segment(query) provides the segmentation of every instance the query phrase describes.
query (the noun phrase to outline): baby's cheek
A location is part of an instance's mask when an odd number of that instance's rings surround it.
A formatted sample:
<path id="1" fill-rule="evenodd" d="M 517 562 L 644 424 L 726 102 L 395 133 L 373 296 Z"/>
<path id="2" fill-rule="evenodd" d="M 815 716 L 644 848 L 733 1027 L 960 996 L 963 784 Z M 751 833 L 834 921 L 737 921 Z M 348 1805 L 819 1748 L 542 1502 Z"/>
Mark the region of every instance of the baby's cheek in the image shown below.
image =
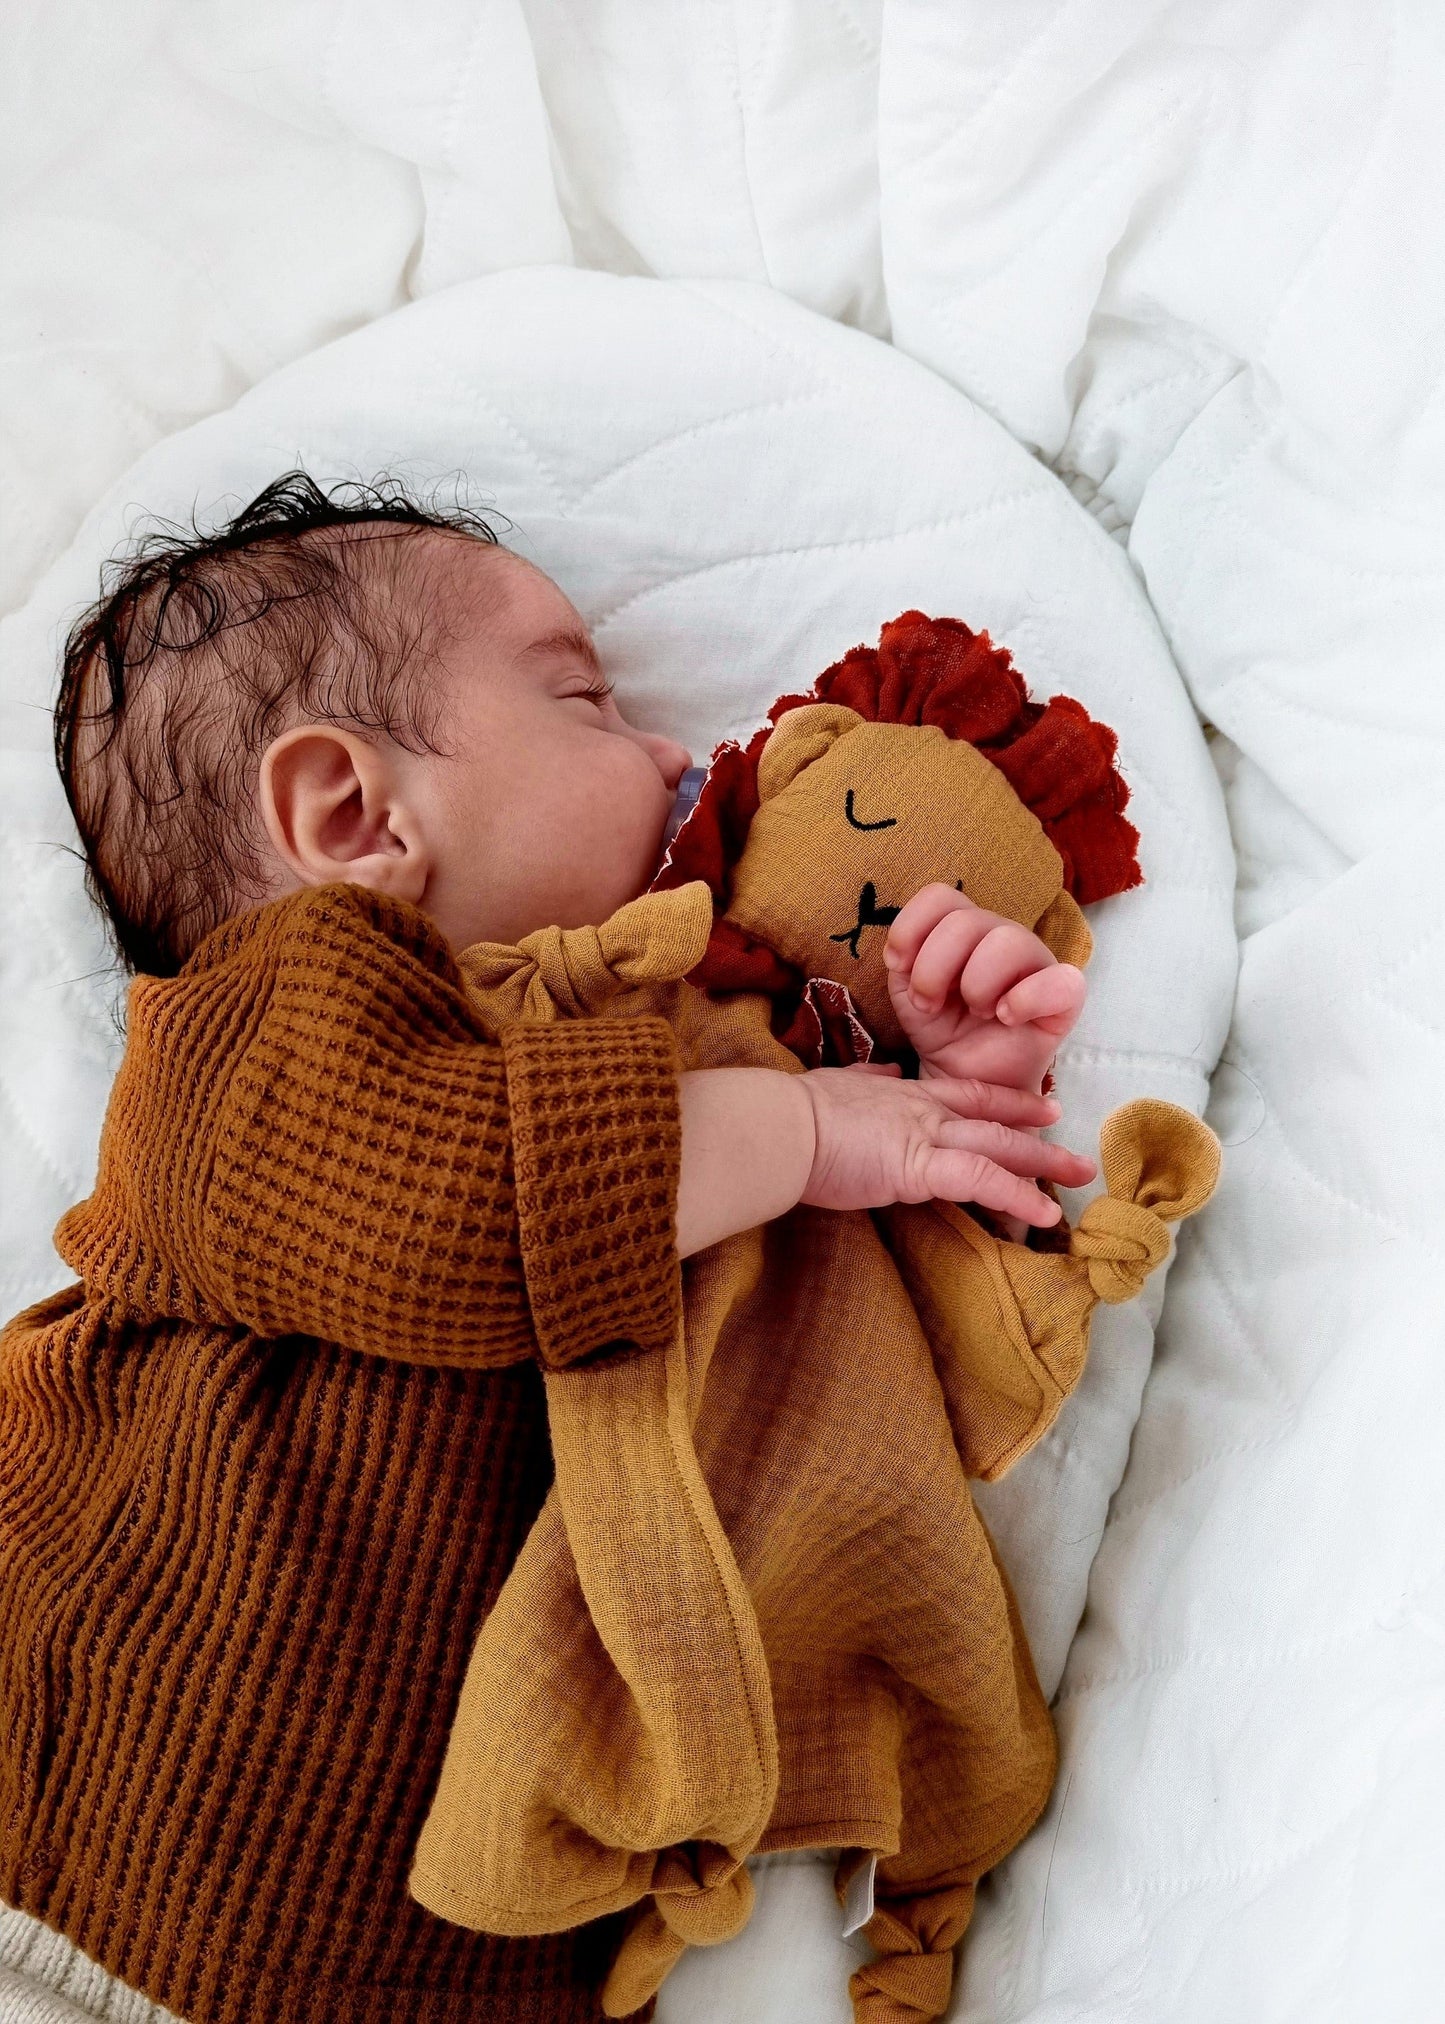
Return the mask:
<path id="1" fill-rule="evenodd" d="M 610 851 L 615 859 L 632 866 L 640 890 L 650 879 L 662 850 L 662 834 L 674 800 L 652 759 L 641 746 L 622 740 L 624 754 L 599 777 L 595 834 L 597 848 Z"/>

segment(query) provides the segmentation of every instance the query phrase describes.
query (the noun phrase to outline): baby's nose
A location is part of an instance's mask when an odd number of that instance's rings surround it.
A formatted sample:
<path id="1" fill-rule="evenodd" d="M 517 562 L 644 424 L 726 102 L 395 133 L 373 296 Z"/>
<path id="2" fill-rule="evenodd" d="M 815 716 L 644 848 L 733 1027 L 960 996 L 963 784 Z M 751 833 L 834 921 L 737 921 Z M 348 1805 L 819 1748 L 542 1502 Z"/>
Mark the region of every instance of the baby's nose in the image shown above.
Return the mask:
<path id="1" fill-rule="evenodd" d="M 669 789 L 675 790 L 682 775 L 693 764 L 690 752 L 678 742 L 659 734 L 644 734 L 644 742 Z"/>

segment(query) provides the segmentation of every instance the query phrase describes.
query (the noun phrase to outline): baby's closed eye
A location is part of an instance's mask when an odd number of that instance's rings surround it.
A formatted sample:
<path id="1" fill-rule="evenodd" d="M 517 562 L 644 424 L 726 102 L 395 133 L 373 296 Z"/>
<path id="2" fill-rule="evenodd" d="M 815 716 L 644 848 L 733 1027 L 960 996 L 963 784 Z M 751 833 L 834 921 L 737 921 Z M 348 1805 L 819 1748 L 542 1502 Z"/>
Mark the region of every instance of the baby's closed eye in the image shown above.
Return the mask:
<path id="1" fill-rule="evenodd" d="M 603 677 L 597 675 L 581 686 L 574 686 L 565 691 L 563 700 L 583 700 L 592 701 L 603 707 L 613 698 L 614 692 L 613 685 Z"/>

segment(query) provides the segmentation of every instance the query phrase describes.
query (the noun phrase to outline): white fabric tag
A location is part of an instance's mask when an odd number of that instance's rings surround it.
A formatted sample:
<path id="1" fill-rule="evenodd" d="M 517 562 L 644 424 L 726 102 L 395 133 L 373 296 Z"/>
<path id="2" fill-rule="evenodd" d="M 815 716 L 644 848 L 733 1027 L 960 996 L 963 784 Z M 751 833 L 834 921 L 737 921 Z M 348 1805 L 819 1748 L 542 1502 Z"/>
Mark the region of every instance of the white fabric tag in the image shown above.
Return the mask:
<path id="1" fill-rule="evenodd" d="M 878 1857 L 877 1852 L 871 1852 L 855 1871 L 846 1888 L 843 1905 L 842 1937 L 847 1938 L 867 1924 L 874 1912 L 875 1880 Z"/>

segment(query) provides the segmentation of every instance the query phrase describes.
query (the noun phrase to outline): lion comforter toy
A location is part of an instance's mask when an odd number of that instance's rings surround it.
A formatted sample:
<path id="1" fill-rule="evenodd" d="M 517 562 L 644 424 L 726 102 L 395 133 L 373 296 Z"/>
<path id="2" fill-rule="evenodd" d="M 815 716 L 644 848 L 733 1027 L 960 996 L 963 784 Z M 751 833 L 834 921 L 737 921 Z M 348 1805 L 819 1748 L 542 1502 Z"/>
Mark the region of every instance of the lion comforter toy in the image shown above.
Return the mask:
<path id="1" fill-rule="evenodd" d="M 1082 1371 L 1093 1305 L 1129 1298 L 1168 1251 L 1168 1225 L 1206 1200 L 1218 1169 L 1216 1141 L 1190 1114 L 1146 1099 L 1107 1119 L 1100 1148 L 1107 1193 L 1038 1244 L 1007 1242 L 968 1208 L 942 1202 L 863 1215 L 801 1209 L 687 1262 L 684 1329 L 668 1354 L 545 1374 L 556 1484 L 476 1645 L 411 1885 L 423 1905 L 461 1924 L 507 1934 L 554 1930 L 636 1906 L 603 1997 L 609 2016 L 644 2006 L 686 1944 L 724 1940 L 747 1920 L 754 1850 L 836 1846 L 879 1958 L 852 1977 L 855 2015 L 869 2024 L 910 2024 L 942 2014 L 978 1878 L 1016 1844 L 1044 1807 L 1055 1770 L 1055 1740 L 1011 1593 L 967 1484 L 999 1476 L 1046 1431 Z M 900 1051 L 880 955 L 885 928 L 911 893 L 938 879 L 1031 928 L 1064 960 L 1084 961 L 1091 941 L 1079 905 L 1139 881 L 1112 735 L 1067 698 L 1033 704 L 1005 654 L 958 623 L 908 613 L 821 677 L 809 695 L 782 698 L 747 748 L 723 746 L 652 890 L 597 929 L 543 931 L 516 948 L 475 946 L 460 959 L 476 1004 L 491 1026 L 659 1010 L 675 1027 L 682 1066 L 802 1066 Z M 515 1147 L 519 1192 L 534 1152 Z"/>

